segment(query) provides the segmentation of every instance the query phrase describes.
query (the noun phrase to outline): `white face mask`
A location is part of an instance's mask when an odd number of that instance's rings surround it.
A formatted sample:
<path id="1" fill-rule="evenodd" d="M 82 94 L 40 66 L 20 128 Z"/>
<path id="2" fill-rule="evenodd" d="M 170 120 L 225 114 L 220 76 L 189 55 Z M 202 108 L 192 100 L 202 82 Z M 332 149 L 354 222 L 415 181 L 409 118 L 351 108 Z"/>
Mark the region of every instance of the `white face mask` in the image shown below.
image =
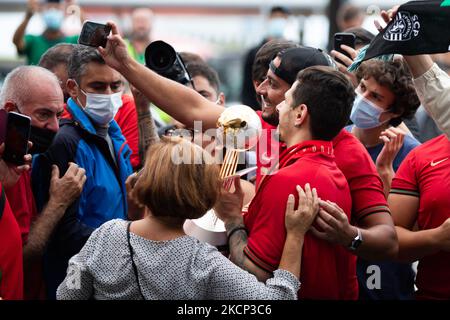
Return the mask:
<path id="1" fill-rule="evenodd" d="M 274 18 L 268 21 L 268 27 L 267 36 L 273 38 L 282 38 L 284 37 L 284 33 L 287 25 L 287 19 L 283 18 L 279 17 L 281 18 Z"/>
<path id="2" fill-rule="evenodd" d="M 84 110 L 89 116 L 93 121 L 100 125 L 105 125 L 112 121 L 117 113 L 119 109 L 122 105 L 122 91 L 110 95 L 106 94 L 98 94 L 88 93 L 84 91 L 80 88 L 80 90 L 86 97 L 86 105 L 84 108 Z M 81 104 L 77 97 L 78 102 L 81 106 Z"/>

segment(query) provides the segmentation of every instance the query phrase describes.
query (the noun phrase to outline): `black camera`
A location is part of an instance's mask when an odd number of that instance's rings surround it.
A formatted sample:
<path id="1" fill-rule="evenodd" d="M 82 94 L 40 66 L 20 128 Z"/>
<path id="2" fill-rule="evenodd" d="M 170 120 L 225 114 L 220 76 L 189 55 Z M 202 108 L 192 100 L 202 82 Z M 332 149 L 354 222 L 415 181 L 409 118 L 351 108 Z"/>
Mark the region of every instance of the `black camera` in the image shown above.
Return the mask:
<path id="1" fill-rule="evenodd" d="M 185 85 L 192 82 L 191 78 L 182 59 L 172 46 L 161 40 L 152 42 L 148 45 L 145 51 L 145 60 L 146 66 L 160 75 Z"/>

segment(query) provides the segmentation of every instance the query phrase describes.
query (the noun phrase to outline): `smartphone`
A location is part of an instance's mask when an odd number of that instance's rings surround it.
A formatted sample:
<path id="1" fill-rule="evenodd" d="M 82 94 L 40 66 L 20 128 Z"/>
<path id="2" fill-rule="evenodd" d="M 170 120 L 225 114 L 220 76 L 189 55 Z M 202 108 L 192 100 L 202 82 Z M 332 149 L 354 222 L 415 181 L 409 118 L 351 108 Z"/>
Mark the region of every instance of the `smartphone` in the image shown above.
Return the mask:
<path id="1" fill-rule="evenodd" d="M 112 28 L 108 25 L 97 23 L 90 21 L 85 21 L 82 28 L 78 41 L 79 44 L 95 47 L 100 47 L 106 48 L 107 38 Z"/>
<path id="2" fill-rule="evenodd" d="M 338 33 L 334 34 L 334 50 L 335 50 L 345 55 L 350 58 L 352 57 L 347 53 L 347 52 L 342 49 L 341 50 L 341 45 L 345 45 L 351 47 L 351 48 L 355 48 L 355 35 L 352 33 Z M 336 62 L 342 63 L 342 61 L 336 58 Z"/>
<path id="3" fill-rule="evenodd" d="M 9 112 L 7 119 L 7 125 L 5 139 L 5 150 L 2 158 L 7 162 L 13 163 L 19 165 L 24 164 L 24 157 L 28 152 L 28 143 L 30 135 L 31 127 L 31 118 L 27 116 L 17 113 L 13 112 Z"/>
<path id="4" fill-rule="evenodd" d="M 2 109 L 0 111 L 0 145 L 5 141 L 7 125 L 7 120 L 8 114 L 6 110 Z"/>

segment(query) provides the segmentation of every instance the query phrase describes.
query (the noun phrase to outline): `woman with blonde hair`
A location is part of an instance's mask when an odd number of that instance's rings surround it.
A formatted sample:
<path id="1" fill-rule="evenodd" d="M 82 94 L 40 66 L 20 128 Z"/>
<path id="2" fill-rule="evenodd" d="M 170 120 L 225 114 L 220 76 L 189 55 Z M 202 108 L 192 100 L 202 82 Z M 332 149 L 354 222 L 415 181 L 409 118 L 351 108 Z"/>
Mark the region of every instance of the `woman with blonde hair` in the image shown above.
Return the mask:
<path id="1" fill-rule="evenodd" d="M 316 190 L 306 186 L 304 191 L 298 186 L 298 209 L 294 210 L 295 197 L 291 194 L 287 202 L 286 219 L 287 238 L 279 268 L 265 284 L 258 281 L 256 277 L 236 266 L 213 247 L 185 234 L 183 228 L 184 220 L 199 218 L 215 205 L 221 191 L 218 168 L 209 154 L 198 146 L 182 138 L 167 138 L 151 147 L 148 152 L 144 169 L 140 172 L 133 190 L 133 197 L 146 207 L 146 216 L 141 220 L 130 222 L 117 219 L 104 224 L 93 233 L 82 250 L 69 261 L 68 274 L 56 293 L 59 299 L 189 299 L 296 299 L 300 284 L 298 280 L 300 272 L 303 239 L 318 211 L 318 199 Z M 242 191 L 239 184 L 239 179 L 235 179 L 235 195 L 242 200 Z"/>

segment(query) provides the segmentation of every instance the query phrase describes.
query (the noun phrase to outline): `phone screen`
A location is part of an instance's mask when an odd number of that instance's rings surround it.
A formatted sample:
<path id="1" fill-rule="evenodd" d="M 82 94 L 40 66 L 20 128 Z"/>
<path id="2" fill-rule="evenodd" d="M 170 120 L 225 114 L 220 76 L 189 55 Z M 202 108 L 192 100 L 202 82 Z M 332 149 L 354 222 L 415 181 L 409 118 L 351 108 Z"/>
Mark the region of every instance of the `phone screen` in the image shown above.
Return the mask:
<path id="1" fill-rule="evenodd" d="M 82 30 L 79 37 L 78 43 L 81 44 L 94 47 L 100 47 L 106 48 L 107 38 L 111 30 L 110 26 L 89 21 L 86 21 L 83 25 Z"/>
<path id="2" fill-rule="evenodd" d="M 28 151 L 28 142 L 31 129 L 31 121 L 30 117 L 19 114 L 14 112 L 9 112 L 8 116 L 5 140 L 5 151 L 3 157 L 5 161 L 21 165 L 24 163 L 24 155 L 26 155 Z"/>
<path id="3" fill-rule="evenodd" d="M 351 47 L 351 48 L 355 48 L 355 35 L 351 33 L 336 33 L 334 36 L 334 50 L 335 50 L 345 55 L 350 58 L 351 58 L 350 54 L 345 51 L 341 49 L 341 45 L 345 45 Z M 342 63 L 339 59 L 335 59 L 339 62 Z"/>

